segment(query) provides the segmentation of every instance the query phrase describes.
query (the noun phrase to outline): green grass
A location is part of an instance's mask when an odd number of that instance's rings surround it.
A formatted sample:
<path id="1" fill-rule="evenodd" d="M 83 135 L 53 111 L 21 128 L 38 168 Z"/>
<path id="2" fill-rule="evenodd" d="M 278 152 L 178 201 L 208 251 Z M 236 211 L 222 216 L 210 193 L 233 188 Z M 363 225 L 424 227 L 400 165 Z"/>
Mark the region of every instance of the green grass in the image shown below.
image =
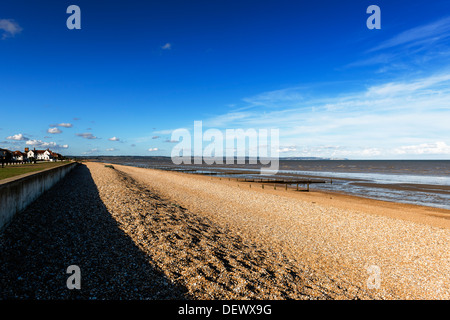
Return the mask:
<path id="1" fill-rule="evenodd" d="M 0 163 L 0 180 L 27 173 L 40 171 L 46 169 L 51 168 L 65 164 L 69 163 L 71 161 L 63 161 L 61 162 L 44 162 L 33 164 L 10 165 L 6 165 L 2 168 Z"/>

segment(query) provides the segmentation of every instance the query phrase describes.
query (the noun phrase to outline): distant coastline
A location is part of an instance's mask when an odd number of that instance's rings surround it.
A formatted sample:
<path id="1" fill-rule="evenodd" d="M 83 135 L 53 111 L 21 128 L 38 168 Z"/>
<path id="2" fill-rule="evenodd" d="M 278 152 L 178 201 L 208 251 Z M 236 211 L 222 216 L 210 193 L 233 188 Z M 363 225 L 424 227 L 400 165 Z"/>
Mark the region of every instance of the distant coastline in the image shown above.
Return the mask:
<path id="1" fill-rule="evenodd" d="M 154 159 L 158 159 L 171 160 L 171 157 L 165 156 L 129 156 L 123 155 L 119 156 L 103 155 L 100 155 L 96 156 L 67 156 L 69 157 L 81 159 L 100 159 L 123 158 L 139 158 Z M 338 158 L 318 157 L 279 157 L 279 160 L 349 160 L 351 159 L 343 158 Z M 245 159 L 247 162 L 249 159 L 247 156 Z M 222 159 L 225 161 L 225 158 Z M 235 160 L 237 159 L 236 157 Z"/>

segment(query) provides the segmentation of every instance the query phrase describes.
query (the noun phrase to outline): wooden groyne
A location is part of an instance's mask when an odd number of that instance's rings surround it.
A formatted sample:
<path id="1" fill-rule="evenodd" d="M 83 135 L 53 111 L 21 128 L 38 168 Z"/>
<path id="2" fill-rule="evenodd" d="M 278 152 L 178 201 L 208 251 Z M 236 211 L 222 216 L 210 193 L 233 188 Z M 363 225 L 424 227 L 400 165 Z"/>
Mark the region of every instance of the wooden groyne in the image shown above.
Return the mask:
<path id="1" fill-rule="evenodd" d="M 331 183 L 332 185 L 332 180 L 305 179 L 279 178 L 280 177 L 272 178 L 238 178 L 240 177 L 232 179 L 239 182 L 252 183 L 256 183 L 261 184 L 262 189 L 266 185 L 273 185 L 275 190 L 277 185 L 283 185 L 287 191 L 288 186 L 295 186 L 296 191 L 310 191 L 310 184 L 320 184 Z M 234 175 L 253 175 L 256 173 L 252 171 L 238 170 L 229 170 L 219 169 L 216 171 L 200 169 L 193 169 L 174 167 L 156 167 L 156 169 L 167 171 L 171 171 L 194 174 L 207 175 L 221 175 L 225 176 Z M 307 189 L 299 189 L 299 185 L 305 185 Z M 232 178 L 224 178 L 230 181 Z"/>
<path id="2" fill-rule="evenodd" d="M 256 179 L 251 179 L 246 178 L 242 179 L 237 179 L 238 181 L 245 182 L 253 182 L 261 184 L 273 184 L 275 189 L 277 184 L 281 184 L 284 185 L 286 190 L 287 190 L 288 186 L 291 185 L 296 185 L 296 190 L 299 191 L 299 185 L 306 185 L 306 190 L 302 190 L 305 191 L 309 191 L 310 189 L 310 184 L 320 184 L 327 183 L 327 181 L 325 180 L 319 180 L 303 179 L 297 180 L 299 179 L 262 179 L 264 178 Z"/>

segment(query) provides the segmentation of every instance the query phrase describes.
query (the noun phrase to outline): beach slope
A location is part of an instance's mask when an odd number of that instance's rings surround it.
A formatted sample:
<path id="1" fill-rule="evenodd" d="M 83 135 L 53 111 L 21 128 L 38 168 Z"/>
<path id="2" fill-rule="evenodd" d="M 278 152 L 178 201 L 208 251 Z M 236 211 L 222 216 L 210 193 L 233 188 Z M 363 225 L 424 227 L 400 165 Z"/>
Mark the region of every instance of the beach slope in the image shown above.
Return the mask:
<path id="1" fill-rule="evenodd" d="M 416 206 L 364 201 L 344 196 L 333 204 L 327 194 L 263 189 L 259 186 L 203 176 L 116 165 L 112 169 L 98 163 L 87 164 L 98 189 L 102 201 L 124 230 L 142 250 L 147 253 L 167 277 L 186 287 L 192 297 L 203 299 L 213 298 L 304 299 L 450 299 L 450 255 L 448 249 L 450 231 L 445 210 L 430 210 Z M 413 218 L 407 219 L 409 213 Z"/>

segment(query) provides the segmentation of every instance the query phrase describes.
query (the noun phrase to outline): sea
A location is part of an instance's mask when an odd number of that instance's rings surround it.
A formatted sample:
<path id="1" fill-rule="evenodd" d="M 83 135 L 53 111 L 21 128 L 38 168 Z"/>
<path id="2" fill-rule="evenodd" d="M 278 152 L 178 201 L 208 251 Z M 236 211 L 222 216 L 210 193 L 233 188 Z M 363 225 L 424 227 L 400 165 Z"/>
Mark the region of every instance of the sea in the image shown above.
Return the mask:
<path id="1" fill-rule="evenodd" d="M 261 165 L 253 164 L 218 164 L 210 165 L 204 164 L 174 165 L 169 157 L 97 157 L 96 161 L 106 162 L 139 167 L 169 170 L 177 170 L 195 174 L 209 174 L 222 177 L 248 179 L 272 179 L 325 181 L 325 183 L 310 183 L 310 191 L 318 190 L 342 193 L 367 198 L 426 206 L 445 209 L 450 209 L 450 160 L 283 160 L 279 160 L 279 169 L 276 175 L 261 175 Z"/>

